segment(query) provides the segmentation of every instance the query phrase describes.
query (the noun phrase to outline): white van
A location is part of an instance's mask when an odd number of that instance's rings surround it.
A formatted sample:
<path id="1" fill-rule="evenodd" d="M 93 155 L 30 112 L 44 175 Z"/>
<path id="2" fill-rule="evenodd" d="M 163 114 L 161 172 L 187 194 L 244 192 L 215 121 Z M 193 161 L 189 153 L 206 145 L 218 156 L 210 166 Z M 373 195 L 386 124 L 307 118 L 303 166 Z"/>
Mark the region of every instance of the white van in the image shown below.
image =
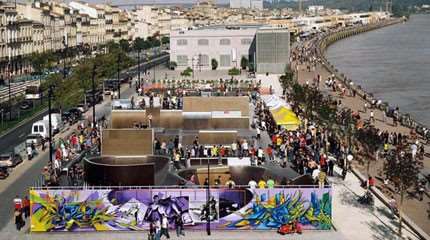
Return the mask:
<path id="1" fill-rule="evenodd" d="M 63 122 L 61 118 L 61 114 L 57 113 L 51 113 L 51 123 L 53 131 L 53 134 L 59 133 L 62 128 L 63 128 Z M 45 116 L 42 118 L 49 123 L 49 114 Z"/>
<path id="2" fill-rule="evenodd" d="M 38 135 L 42 136 L 44 138 L 48 138 L 49 137 L 49 133 L 48 131 L 49 125 L 48 120 L 41 120 L 34 123 L 33 123 L 32 127 L 31 134 Z"/>

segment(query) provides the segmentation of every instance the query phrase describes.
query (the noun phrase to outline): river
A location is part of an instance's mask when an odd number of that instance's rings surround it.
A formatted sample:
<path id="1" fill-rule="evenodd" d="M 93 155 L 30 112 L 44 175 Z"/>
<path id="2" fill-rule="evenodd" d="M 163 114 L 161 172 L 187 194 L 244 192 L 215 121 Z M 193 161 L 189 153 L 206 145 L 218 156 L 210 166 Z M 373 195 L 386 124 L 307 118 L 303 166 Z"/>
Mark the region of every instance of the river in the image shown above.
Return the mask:
<path id="1" fill-rule="evenodd" d="M 413 15 L 408 22 L 387 27 L 361 34 L 341 40 L 328 47 L 326 54 L 327 59 L 343 73 L 376 97 L 390 103 L 391 106 L 398 106 L 401 112 L 408 113 L 416 120 L 430 127 L 430 15 Z"/>

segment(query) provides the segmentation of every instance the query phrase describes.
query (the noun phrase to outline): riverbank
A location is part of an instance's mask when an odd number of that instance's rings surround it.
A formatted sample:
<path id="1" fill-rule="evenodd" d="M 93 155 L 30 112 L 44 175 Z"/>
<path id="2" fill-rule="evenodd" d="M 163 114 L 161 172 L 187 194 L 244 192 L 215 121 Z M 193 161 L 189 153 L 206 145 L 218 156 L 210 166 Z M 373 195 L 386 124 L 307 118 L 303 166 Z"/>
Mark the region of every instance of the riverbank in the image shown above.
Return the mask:
<path id="1" fill-rule="evenodd" d="M 321 38 L 314 42 L 315 47 L 316 45 L 317 54 L 321 60 L 321 63 L 327 71 L 328 71 L 349 88 L 354 89 L 359 97 L 366 99 L 369 105 L 374 101 L 380 100 L 371 93 L 365 91 L 363 87 L 355 82 L 350 78 L 344 74 L 326 58 L 325 54 L 328 47 L 338 41 L 352 36 L 364 33 L 370 31 L 400 23 L 404 22 L 404 19 L 395 19 L 376 24 L 360 26 L 360 27 L 344 29 L 340 31 L 323 35 Z M 412 118 L 409 113 L 404 113 L 400 112 L 399 119 L 400 124 L 407 127 L 411 129 L 418 130 L 418 134 L 420 134 L 423 127 L 428 127 Z M 389 108 L 394 108 L 394 105 L 387 102 L 382 102 L 380 109 L 385 111 Z"/>
<path id="2" fill-rule="evenodd" d="M 351 94 L 342 95 L 327 88 L 324 81 L 334 74 L 346 88 L 351 88 L 350 79 L 343 75 L 327 62 L 322 54 L 328 45 L 328 37 L 332 37 L 330 41 L 338 40 L 350 36 L 396 23 L 397 22 L 389 22 L 373 26 L 364 26 L 357 29 L 345 29 L 341 31 L 314 38 L 308 41 L 303 45 L 309 53 L 316 51 L 322 62 L 316 66 L 314 70 L 308 71 L 308 62 L 303 63 L 297 67 L 298 80 L 300 84 L 307 84 L 320 75 L 322 80 L 318 87 L 324 95 L 329 95 L 334 99 L 342 103 L 338 108 L 348 108 L 359 113 L 361 118 L 366 120 L 370 118 L 370 111 L 364 111 L 366 102 L 370 107 L 369 103 L 372 99 L 372 95 L 368 95 L 358 86 L 352 85 L 357 92 L 355 97 Z M 405 200 L 402 211 L 410 218 L 412 223 L 416 223 L 425 233 L 430 233 L 430 225 L 426 210 L 428 208 L 427 203 L 430 199 L 426 195 L 423 201 L 419 201 L 413 196 Z M 396 126 L 389 120 L 385 117 L 383 112 L 384 108 L 379 109 L 372 109 L 376 120 L 373 125 L 378 129 L 392 133 L 399 133 L 408 136 L 411 129 L 407 126 L 400 125 Z M 384 178 L 382 170 L 384 161 L 380 161 L 371 161 L 369 175 L 373 176 L 376 180 L 377 186 L 382 187 Z M 366 167 L 363 162 L 355 161 L 353 167 L 360 171 L 362 175 L 367 176 Z M 425 169 L 430 169 L 430 160 L 428 156 L 424 156 L 423 163 Z M 393 194 L 399 203 L 399 194 L 393 190 L 388 194 Z M 430 149 L 427 145 L 424 151 L 428 153 Z M 366 95 L 366 99 L 362 98 Z"/>

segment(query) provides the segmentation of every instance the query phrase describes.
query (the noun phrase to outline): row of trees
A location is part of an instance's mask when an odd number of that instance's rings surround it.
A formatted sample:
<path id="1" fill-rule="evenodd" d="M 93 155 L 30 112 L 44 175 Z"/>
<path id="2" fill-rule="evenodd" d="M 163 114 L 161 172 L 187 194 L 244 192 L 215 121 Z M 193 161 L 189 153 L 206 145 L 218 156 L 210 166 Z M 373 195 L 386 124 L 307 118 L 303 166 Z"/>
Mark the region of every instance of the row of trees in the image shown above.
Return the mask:
<path id="1" fill-rule="evenodd" d="M 328 99 L 321 94 L 317 89 L 301 85 L 296 81 L 295 74 L 288 66 L 284 74 L 279 78 L 282 86 L 285 91 L 290 93 L 291 98 L 295 106 L 300 106 L 304 113 L 304 116 L 309 120 L 317 122 L 335 131 L 336 135 L 347 138 L 348 145 L 353 144 L 350 138 L 354 138 L 358 144 L 360 144 L 364 151 L 364 159 L 367 163 L 367 174 L 369 175 L 370 162 L 375 159 L 375 155 L 378 149 L 382 148 L 384 143 L 378 134 L 378 130 L 371 126 L 359 129 L 355 129 L 355 121 L 352 115 L 352 111 L 343 109 L 341 110 Z M 396 189 L 400 194 L 399 215 L 399 234 L 401 234 L 402 208 L 405 195 L 409 189 L 414 188 L 418 185 L 418 176 L 420 172 L 421 164 L 417 159 L 413 157 L 406 145 L 398 145 L 395 150 L 389 151 L 385 159 L 383 170 L 384 175 L 394 184 Z"/>
<path id="2" fill-rule="evenodd" d="M 111 42 L 107 45 L 108 49 L 108 52 L 103 54 L 98 54 L 92 58 L 84 58 L 80 60 L 77 66 L 72 68 L 71 73 L 65 78 L 60 74 L 50 74 L 42 84 L 42 90 L 46 90 L 50 85 L 54 86 L 54 107 L 66 109 L 72 106 L 74 106 L 83 101 L 86 91 L 90 90 L 92 85 L 92 70 L 94 65 L 96 65 L 95 85 L 98 86 L 102 85 L 102 80 L 109 78 L 116 78 L 118 66 L 120 70 L 122 70 L 136 64 L 135 60 L 129 57 L 120 44 Z"/>

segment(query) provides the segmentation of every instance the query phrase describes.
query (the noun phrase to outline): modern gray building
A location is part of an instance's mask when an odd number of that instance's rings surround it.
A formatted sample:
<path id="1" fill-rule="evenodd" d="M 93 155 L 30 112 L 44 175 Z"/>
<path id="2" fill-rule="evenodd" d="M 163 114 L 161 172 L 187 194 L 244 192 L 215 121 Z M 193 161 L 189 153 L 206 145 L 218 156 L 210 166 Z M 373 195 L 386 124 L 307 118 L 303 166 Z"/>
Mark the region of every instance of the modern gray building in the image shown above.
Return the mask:
<path id="1" fill-rule="evenodd" d="M 263 27 L 258 29 L 256 33 L 255 52 L 255 65 L 257 73 L 262 73 L 281 74 L 285 72 L 286 67 L 289 63 L 290 57 L 290 34 L 287 28 L 277 28 Z"/>

